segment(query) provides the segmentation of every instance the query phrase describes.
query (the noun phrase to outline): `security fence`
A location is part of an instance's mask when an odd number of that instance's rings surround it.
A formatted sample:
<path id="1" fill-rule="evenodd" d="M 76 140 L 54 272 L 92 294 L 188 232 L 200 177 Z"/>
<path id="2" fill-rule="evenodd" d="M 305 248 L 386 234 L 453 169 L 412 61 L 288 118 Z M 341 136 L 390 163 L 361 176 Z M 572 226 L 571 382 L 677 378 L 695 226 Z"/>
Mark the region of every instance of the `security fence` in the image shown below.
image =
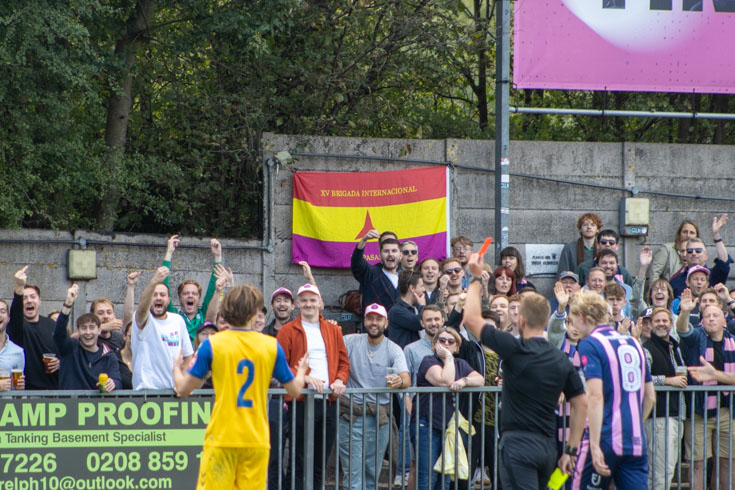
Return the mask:
<path id="1" fill-rule="evenodd" d="M 498 428 L 502 404 L 499 387 L 481 387 L 452 392 L 444 388 L 378 389 L 349 389 L 343 396 L 330 401 L 328 390 L 322 395 L 307 389 L 301 401 L 287 403 L 284 390 L 270 390 L 269 413 L 272 446 L 268 489 L 353 488 L 499 488 Z M 194 488 L 205 428 L 211 414 L 212 390 L 199 390 L 187 399 L 178 399 L 169 391 L 119 391 L 104 395 L 88 391 L 4 392 L 0 397 L 0 488 L 26 489 L 37 488 Z M 649 488 L 733 488 L 733 433 L 732 386 L 691 386 L 685 389 L 656 387 L 659 401 L 645 427 L 650 453 Z M 559 408 L 559 448 L 564 444 L 565 404 Z M 709 412 L 697 414 L 697 398 L 707 405 Z"/>

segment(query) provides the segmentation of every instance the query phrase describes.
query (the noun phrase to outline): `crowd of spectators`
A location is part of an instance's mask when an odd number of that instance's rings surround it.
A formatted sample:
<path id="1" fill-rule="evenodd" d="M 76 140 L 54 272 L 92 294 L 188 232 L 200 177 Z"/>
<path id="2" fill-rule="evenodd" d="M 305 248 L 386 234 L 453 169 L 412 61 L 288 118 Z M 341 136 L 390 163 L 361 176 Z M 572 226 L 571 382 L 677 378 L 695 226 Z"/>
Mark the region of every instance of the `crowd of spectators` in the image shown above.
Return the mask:
<path id="1" fill-rule="evenodd" d="M 339 432 L 338 453 L 352 489 L 374 486 L 387 447 L 392 397 L 385 395 L 344 396 L 346 388 L 442 386 L 458 392 L 467 386 L 497 386 L 503 379 L 499 355 L 486 347 L 463 325 L 463 309 L 469 282 L 468 261 L 475 245 L 466 235 L 452 238 L 449 258 L 423 257 L 416 243 L 386 231 L 369 230 L 359 241 L 351 258 L 351 271 L 359 286 L 364 315 L 361 333 L 343 336 L 338 324 L 323 317 L 324 301 L 307 263 L 301 263 L 307 282 L 294 293 L 283 285 L 270 293 L 270 320 L 266 325 L 267 309 L 259 313 L 254 329 L 277 338 L 293 370 L 306 353 L 309 359 L 308 386 L 317 392 L 315 421 L 304 421 L 303 397 L 270 402 L 272 460 L 269 469 L 269 486 L 294 478 L 300 488 L 305 465 L 304 453 L 297 449 L 293 463 L 284 468 L 275 458 L 291 436 L 296 447 L 302 449 L 306 423 L 314 423 L 315 434 L 326 434 L 314 440 L 314 487 L 319 488 L 324 478 L 322 456 L 329 453 Z M 122 320 L 116 317 L 112 300 L 98 297 L 88 312 L 77 317 L 75 328 L 66 328 L 79 288 L 73 284 L 55 317 L 40 316 L 41 290 L 28 280 L 28 265 L 14 275 L 14 295 L 10 307 L 0 300 L 0 389 L 52 390 L 57 389 L 174 389 L 172 370 L 180 353 L 188 364 L 202 340 L 228 327 L 218 315 L 219 300 L 233 281 L 232 271 L 223 265 L 221 244 L 211 239 L 212 271 L 205 293 L 198 282 L 187 279 L 177 286 L 178 310 L 171 299 L 169 273 L 180 239 L 176 234 L 168 240 L 165 257 L 135 302 L 140 271 L 128 273 Z M 721 236 L 728 215 L 713 218 L 711 230 L 717 256 L 711 261 L 697 224 L 685 219 L 671 241 L 655 251 L 642 246 L 634 276 L 619 262 L 620 237 L 593 213 L 584 213 L 577 222 L 579 238 L 566 244 L 561 253 L 546 334 L 549 342 L 563 351 L 578 370 L 581 363 L 575 347 L 580 335 L 568 322 L 570 301 L 580 289 L 602 294 L 608 305 L 611 324 L 619 334 L 636 338 L 644 347 L 654 384 L 683 388 L 699 379 L 714 385 L 715 372 L 735 373 L 735 294 L 726 287 L 731 260 Z M 413 467 L 420 488 L 440 488 L 434 468 L 444 429 L 454 408 L 446 405 L 448 398 L 425 394 L 418 398 L 395 396 L 399 433 L 396 484 L 408 484 Z M 527 278 L 522 254 L 514 247 L 503 248 L 496 269 L 486 265 L 481 277 L 482 316 L 491 327 L 518 335 L 518 312 L 523 296 L 537 289 Z M 682 437 L 683 401 L 661 393 L 652 418 L 645 423 L 650 448 L 657 446 L 655 489 L 669 486 Z M 718 457 L 726 458 L 731 437 L 726 434 L 727 422 L 718 427 L 703 421 L 730 417 L 729 398 L 696 393 L 694 446 L 688 453 L 700 482 L 705 460 L 713 456 L 713 447 L 700 445 L 704 430 L 720 432 Z M 494 462 L 495 397 L 487 395 L 483 404 L 479 395 L 460 404 L 477 432 L 489 436 L 476 441 L 469 457 L 473 477 L 485 479 Z M 371 266 L 362 254 L 368 240 L 379 240 L 380 262 Z M 727 481 L 727 463 L 723 462 L 719 477 Z M 688 376 L 685 367 L 703 366 Z M 334 401 L 343 396 L 339 413 Z"/>

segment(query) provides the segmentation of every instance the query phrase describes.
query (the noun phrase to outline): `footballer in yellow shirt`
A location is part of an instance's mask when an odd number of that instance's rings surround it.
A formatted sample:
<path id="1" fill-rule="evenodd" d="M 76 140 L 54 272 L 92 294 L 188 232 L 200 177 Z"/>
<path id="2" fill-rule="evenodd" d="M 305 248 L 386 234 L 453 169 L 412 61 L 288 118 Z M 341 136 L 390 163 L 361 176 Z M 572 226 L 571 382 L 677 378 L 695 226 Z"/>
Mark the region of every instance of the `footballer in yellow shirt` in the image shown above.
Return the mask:
<path id="1" fill-rule="evenodd" d="M 270 446 L 267 413 L 268 389 L 271 377 L 276 378 L 291 396 L 298 396 L 304 385 L 304 377 L 309 365 L 306 356 L 300 361 L 296 376 L 291 372 L 282 349 L 275 339 L 252 330 L 256 315 L 263 305 L 263 294 L 252 285 L 240 285 L 231 289 L 224 297 L 220 313 L 231 328 L 211 336 L 202 343 L 190 368 L 186 371 L 182 357 L 178 359 L 174 369 L 174 380 L 178 396 L 188 396 L 192 390 L 201 386 L 211 370 L 215 394 L 215 402 L 211 418 L 206 430 L 197 488 L 206 489 L 237 488 L 242 489 L 265 489 Z"/>

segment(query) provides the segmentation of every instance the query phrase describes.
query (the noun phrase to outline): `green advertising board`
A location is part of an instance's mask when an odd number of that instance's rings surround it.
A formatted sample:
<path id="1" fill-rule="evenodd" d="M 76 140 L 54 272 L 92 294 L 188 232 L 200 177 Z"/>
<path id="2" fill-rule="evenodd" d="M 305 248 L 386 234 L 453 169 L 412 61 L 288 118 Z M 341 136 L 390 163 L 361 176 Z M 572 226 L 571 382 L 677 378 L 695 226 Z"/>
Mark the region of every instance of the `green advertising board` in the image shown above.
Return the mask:
<path id="1" fill-rule="evenodd" d="M 205 429 L 210 417 L 212 395 L 194 395 L 184 400 L 172 396 L 152 397 L 27 398 L 0 398 L 0 490 L 191 489 L 195 489 Z"/>

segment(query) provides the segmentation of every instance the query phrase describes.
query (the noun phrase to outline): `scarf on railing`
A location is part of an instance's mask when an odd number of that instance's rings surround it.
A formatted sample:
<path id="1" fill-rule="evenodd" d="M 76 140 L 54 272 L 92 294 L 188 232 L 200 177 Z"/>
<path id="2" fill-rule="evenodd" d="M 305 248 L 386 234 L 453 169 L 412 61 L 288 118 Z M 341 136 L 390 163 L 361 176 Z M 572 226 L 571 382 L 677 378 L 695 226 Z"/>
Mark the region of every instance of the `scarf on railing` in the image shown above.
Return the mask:
<path id="1" fill-rule="evenodd" d="M 729 373 L 735 373 L 735 339 L 726 332 L 722 340 L 724 372 Z M 714 417 L 720 407 L 729 407 L 731 398 L 730 392 L 721 392 L 719 396 L 717 392 L 707 392 L 706 400 L 707 416 Z M 706 361 L 714 363 L 714 343 L 709 334 L 706 338 L 706 347 L 704 355 Z M 702 392 L 699 392 L 697 398 L 697 408 L 701 409 L 703 401 L 702 396 Z M 702 385 L 716 385 L 717 381 L 710 381 L 708 382 L 703 382 Z M 718 405 L 718 398 L 721 400 Z"/>

